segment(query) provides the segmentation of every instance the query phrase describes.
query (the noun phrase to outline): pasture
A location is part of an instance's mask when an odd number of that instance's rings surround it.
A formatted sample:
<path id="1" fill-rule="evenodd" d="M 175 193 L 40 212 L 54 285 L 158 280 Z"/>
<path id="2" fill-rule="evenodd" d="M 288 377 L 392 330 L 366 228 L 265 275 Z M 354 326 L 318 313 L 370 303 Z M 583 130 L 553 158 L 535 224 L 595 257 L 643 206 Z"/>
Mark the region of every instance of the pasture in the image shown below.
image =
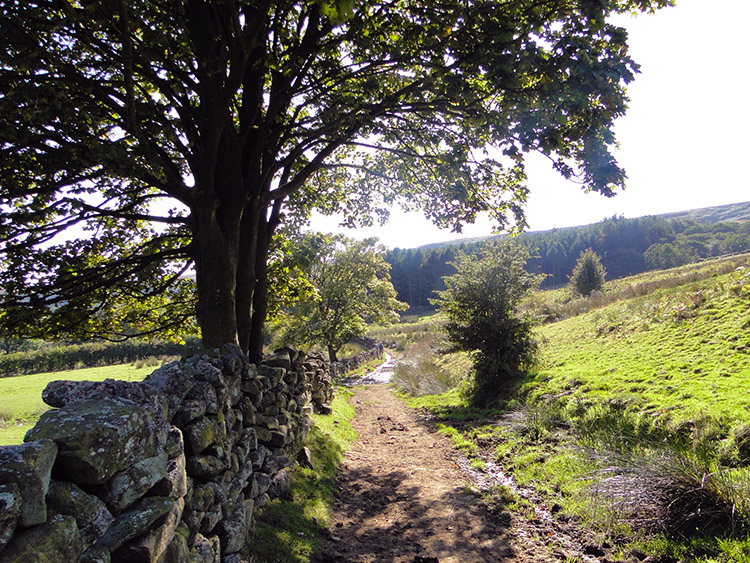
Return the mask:
<path id="1" fill-rule="evenodd" d="M 0 441 L 0 445 L 21 444 L 25 434 L 34 424 L 41 414 L 50 408 L 41 400 L 41 393 L 48 383 L 55 380 L 70 380 L 79 381 L 83 380 L 100 381 L 107 379 L 117 379 L 129 381 L 139 381 L 157 368 L 153 366 L 136 367 L 131 364 L 116 365 L 65 371 L 44 373 L 4 378 L 0 378 Z"/>

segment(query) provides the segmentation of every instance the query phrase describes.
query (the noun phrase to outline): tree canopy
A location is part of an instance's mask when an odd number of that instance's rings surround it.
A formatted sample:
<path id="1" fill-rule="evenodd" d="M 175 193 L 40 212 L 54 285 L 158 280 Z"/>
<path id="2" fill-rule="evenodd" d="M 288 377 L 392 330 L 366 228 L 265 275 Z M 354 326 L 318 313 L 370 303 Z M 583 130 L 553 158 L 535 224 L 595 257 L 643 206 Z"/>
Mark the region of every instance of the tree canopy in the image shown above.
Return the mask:
<path id="1" fill-rule="evenodd" d="M 590 248 L 581 252 L 572 273 L 569 284 L 574 293 L 584 297 L 588 297 L 596 291 L 601 291 L 606 279 L 606 270 L 602 264 L 600 256 Z"/>
<path id="2" fill-rule="evenodd" d="M 365 222 L 384 215 L 393 202 L 421 210 L 436 223 L 455 228 L 488 210 L 502 226 L 522 224 L 526 192 L 523 155 L 530 150 L 546 154 L 564 177 L 578 177 L 584 187 L 610 196 L 626 179 L 611 154 L 613 121 L 626 110 L 625 86 L 638 70 L 627 51 L 627 33 L 607 19 L 613 12 L 648 11 L 670 4 L 670 0 L 510 0 L 377 1 L 119 0 L 108 2 L 81 0 L 8 1 L 0 9 L 0 242 L 5 259 L 0 268 L 4 328 L 34 335 L 113 334 L 126 322 L 129 333 L 148 332 L 184 321 L 195 298 L 183 273 L 194 268 L 197 318 L 205 346 L 236 342 L 258 357 L 267 301 L 267 256 L 275 228 L 291 218 L 304 218 L 311 208 L 346 211 L 350 223 Z M 124 301 L 133 305 L 123 320 Z"/>
<path id="3" fill-rule="evenodd" d="M 385 250 L 375 239 L 357 241 L 339 235 L 323 237 L 312 236 L 307 239 L 315 250 L 315 258 L 309 265 L 306 276 L 313 290 L 311 295 L 299 301 L 282 315 L 281 323 L 285 328 L 285 338 L 288 342 L 300 345 L 323 344 L 327 349 L 330 361 L 337 361 L 337 354 L 341 347 L 352 339 L 363 336 L 369 323 L 394 322 L 398 320 L 397 311 L 406 309 L 406 304 L 398 301 L 389 274 L 390 265 L 386 262 L 383 255 Z"/>

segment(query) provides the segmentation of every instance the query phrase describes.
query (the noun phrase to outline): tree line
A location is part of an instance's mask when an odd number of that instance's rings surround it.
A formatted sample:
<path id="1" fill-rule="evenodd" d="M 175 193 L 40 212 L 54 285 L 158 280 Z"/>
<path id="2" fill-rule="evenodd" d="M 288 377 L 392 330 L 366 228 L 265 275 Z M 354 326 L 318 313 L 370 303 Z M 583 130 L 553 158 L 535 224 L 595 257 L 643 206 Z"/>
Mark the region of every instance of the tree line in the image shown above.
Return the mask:
<path id="1" fill-rule="evenodd" d="M 655 216 L 627 219 L 617 216 L 586 226 L 520 234 L 515 240 L 531 252 L 526 266 L 531 274 L 547 274 L 541 287 L 554 287 L 567 284 L 581 253 L 589 248 L 599 256 L 609 279 L 617 279 L 652 269 L 665 269 L 721 255 L 750 251 L 750 222 L 728 221 L 713 223 L 703 223 L 687 218 L 666 218 Z M 423 248 L 390 250 L 385 257 L 391 265 L 391 278 L 399 299 L 417 310 L 430 307 L 430 299 L 445 288 L 443 277 L 455 273 L 452 263 L 460 251 L 471 253 L 483 247 L 486 241 Z"/>

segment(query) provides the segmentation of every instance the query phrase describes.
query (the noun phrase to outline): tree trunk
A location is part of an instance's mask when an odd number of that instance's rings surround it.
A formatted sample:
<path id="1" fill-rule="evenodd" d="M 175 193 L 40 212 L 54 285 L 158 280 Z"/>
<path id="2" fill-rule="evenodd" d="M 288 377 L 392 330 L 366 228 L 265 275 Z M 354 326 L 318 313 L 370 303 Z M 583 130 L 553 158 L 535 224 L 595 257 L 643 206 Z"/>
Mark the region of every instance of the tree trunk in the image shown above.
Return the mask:
<path id="1" fill-rule="evenodd" d="M 209 245 L 199 243 L 200 249 L 195 258 L 196 268 L 196 280 L 198 299 L 196 313 L 201 330 L 203 346 L 207 348 L 216 348 L 226 343 L 237 343 L 237 330 L 235 318 L 235 311 L 236 257 L 231 256 L 228 252 L 220 250 L 221 244 Z"/>
<path id="2" fill-rule="evenodd" d="M 256 262 L 256 286 L 253 298 L 253 315 L 251 321 L 251 328 L 248 340 L 248 348 L 247 352 L 249 361 L 258 364 L 262 360 L 263 354 L 263 348 L 265 337 L 264 330 L 268 307 L 268 270 L 267 266 L 268 246 L 267 242 L 263 248 L 259 241 L 259 245 Z"/>
<path id="3" fill-rule="evenodd" d="M 264 213 L 258 202 L 254 200 L 243 213 L 240 236 L 241 252 L 237 274 L 236 307 L 236 317 L 239 345 L 246 354 L 250 349 L 250 337 L 255 316 L 254 305 L 255 294 L 258 290 L 256 265 L 262 260 L 267 260 L 267 249 L 259 248 L 259 241 L 265 229 Z"/>
<path id="4" fill-rule="evenodd" d="M 336 362 L 338 361 L 337 354 L 337 350 L 330 344 L 327 345 L 328 350 L 329 360 L 331 362 Z"/>
<path id="5" fill-rule="evenodd" d="M 241 209 L 232 209 L 227 206 L 222 210 L 211 202 L 204 202 L 193 209 L 194 228 L 193 255 L 195 263 L 198 300 L 196 312 L 202 335 L 203 346 L 208 349 L 217 348 L 226 343 L 238 343 L 236 316 L 236 290 Z"/>
<path id="6" fill-rule="evenodd" d="M 280 213 L 282 205 L 282 200 L 277 200 L 267 221 L 262 221 L 263 217 L 261 213 L 261 221 L 258 231 L 255 271 L 256 279 L 256 285 L 253 297 L 253 313 L 247 353 L 250 361 L 257 364 L 262 360 L 265 335 L 264 330 L 268 309 L 268 292 L 269 288 L 268 271 L 268 260 L 271 240 L 276 229 L 281 221 Z"/>

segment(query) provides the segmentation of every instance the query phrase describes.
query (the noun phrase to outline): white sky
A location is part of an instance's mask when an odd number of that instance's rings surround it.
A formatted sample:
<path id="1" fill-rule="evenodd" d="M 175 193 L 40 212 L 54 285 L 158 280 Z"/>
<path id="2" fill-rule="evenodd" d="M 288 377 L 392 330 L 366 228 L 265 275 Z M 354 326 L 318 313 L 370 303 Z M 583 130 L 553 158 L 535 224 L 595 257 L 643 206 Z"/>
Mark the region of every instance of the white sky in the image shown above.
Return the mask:
<path id="1" fill-rule="evenodd" d="M 633 217 L 750 201 L 750 183 L 746 163 L 750 158 L 750 65 L 747 61 L 747 23 L 750 19 L 750 0 L 677 0 L 677 6 L 663 9 L 655 14 L 624 18 L 621 24 L 629 29 L 630 54 L 641 66 L 641 72 L 629 86 L 630 109 L 616 124 L 616 135 L 620 146 L 616 156 L 628 175 L 627 189 L 613 198 L 583 193 L 579 185 L 567 182 L 552 171 L 546 159 L 537 156 L 528 161 L 530 197 L 526 209 L 530 230 L 544 230 L 593 223 L 616 214 Z M 339 231 L 356 238 L 377 236 L 385 246 L 406 248 L 463 237 L 490 235 L 492 226 L 488 221 L 466 226 L 462 235 L 438 229 L 418 214 L 408 215 L 394 208 L 389 222 L 383 227 L 355 230 L 339 229 L 336 218 L 316 218 L 311 227 L 323 231 Z"/>

